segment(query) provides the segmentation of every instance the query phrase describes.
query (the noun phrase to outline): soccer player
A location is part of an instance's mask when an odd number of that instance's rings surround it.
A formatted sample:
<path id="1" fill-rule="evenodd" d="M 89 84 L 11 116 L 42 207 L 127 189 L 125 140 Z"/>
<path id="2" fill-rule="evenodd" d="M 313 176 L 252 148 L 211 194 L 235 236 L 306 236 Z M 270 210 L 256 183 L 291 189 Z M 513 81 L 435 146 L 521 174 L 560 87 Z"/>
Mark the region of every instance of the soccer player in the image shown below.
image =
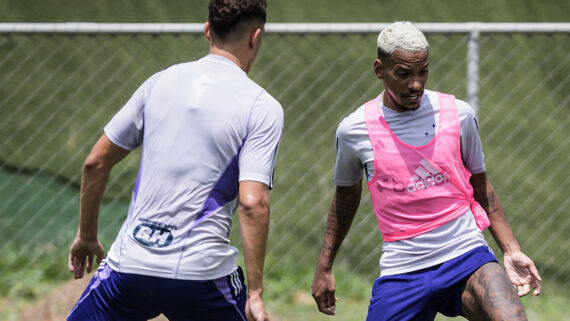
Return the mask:
<path id="1" fill-rule="evenodd" d="M 471 320 L 527 320 L 519 297 L 528 294 L 532 284 L 535 296 L 540 293 L 540 276 L 532 260 L 523 253 L 506 219 L 502 206 L 487 176 L 475 113 L 467 103 L 452 96 L 424 89 L 428 78 L 429 48 L 425 36 L 409 22 L 394 22 L 378 35 L 378 58 L 374 62 L 375 75 L 384 82 L 384 91 L 343 120 L 337 130 L 337 155 L 334 179 L 336 190 L 328 216 L 323 244 L 312 285 L 312 291 L 319 310 L 326 314 L 335 314 L 335 284 L 332 267 L 337 252 L 350 227 L 360 202 L 363 170 L 365 174 L 373 206 L 384 241 L 380 261 L 381 274 L 373 286 L 367 320 L 433 320 L 438 312 L 448 316 L 463 316 Z M 488 246 L 481 231 L 488 227 L 504 255 L 504 270 Z"/>
<path id="2" fill-rule="evenodd" d="M 100 263 L 104 250 L 97 237 L 97 219 L 102 196 L 112 167 L 134 149 L 142 145 L 141 163 L 127 216 L 105 259 L 101 263 L 87 288 L 69 315 L 68 320 L 148 320 L 162 313 L 171 320 L 268 320 L 262 297 L 263 287 L 263 272 L 269 221 L 269 205 L 268 192 L 272 185 L 274 164 L 283 126 L 283 109 L 275 99 L 247 76 L 261 46 L 266 18 L 266 0 L 211 0 L 209 4 L 209 17 L 203 28 L 210 45 L 209 54 L 199 60 L 175 65 L 155 74 L 145 81 L 106 126 L 104 132 L 85 161 L 82 173 L 79 230 L 71 246 L 68 264 L 76 279 L 83 277 L 85 269 L 90 272 L 95 256 Z M 235 263 L 239 251 L 228 242 L 233 213 L 238 205 L 248 287 L 246 291 L 242 270 Z"/>

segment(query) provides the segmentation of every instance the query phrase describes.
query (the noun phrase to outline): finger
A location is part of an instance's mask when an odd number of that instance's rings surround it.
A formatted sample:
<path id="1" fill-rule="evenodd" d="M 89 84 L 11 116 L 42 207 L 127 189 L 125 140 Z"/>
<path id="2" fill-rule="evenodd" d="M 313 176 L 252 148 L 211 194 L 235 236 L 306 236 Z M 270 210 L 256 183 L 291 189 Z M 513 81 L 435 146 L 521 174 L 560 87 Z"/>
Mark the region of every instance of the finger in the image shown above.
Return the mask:
<path id="1" fill-rule="evenodd" d="M 104 255 L 104 252 L 100 252 L 102 253 L 97 253 L 97 256 L 96 261 L 97 265 L 99 265 L 103 259 Z"/>
<path id="2" fill-rule="evenodd" d="M 321 312 L 325 313 L 326 310 L 324 300 L 325 300 L 323 296 L 315 296 L 314 298 L 317 305 L 318 310 Z"/>
<path id="3" fill-rule="evenodd" d="M 75 256 L 74 259 L 74 277 L 75 279 L 79 279 L 83 277 L 84 265 L 85 258 L 80 258 L 82 257 Z"/>
<path id="4" fill-rule="evenodd" d="M 336 306 L 336 301 L 337 299 L 334 292 L 329 292 L 328 298 L 327 299 L 328 303 L 328 307 L 332 313 L 333 316 L 335 314 Z"/>
<path id="5" fill-rule="evenodd" d="M 533 295 L 537 296 L 540 295 L 541 291 L 541 287 L 540 283 L 537 283 L 539 282 L 535 280 L 533 284 L 533 286 L 534 290 Z"/>
<path id="6" fill-rule="evenodd" d="M 518 288 L 518 294 L 520 297 L 525 296 L 530 292 L 530 286 L 527 282 L 527 284 L 519 285 Z"/>
<path id="7" fill-rule="evenodd" d="M 74 257 L 70 252 L 68 260 L 68 268 L 70 272 L 74 272 L 74 267 L 73 263 Z"/>
<path id="8" fill-rule="evenodd" d="M 538 271 L 535 265 L 533 264 L 532 264 L 529 269 L 530 273 L 535 280 L 535 282 L 538 281 L 542 281 L 542 280 Z"/>
<path id="9" fill-rule="evenodd" d="M 87 258 L 87 273 L 91 273 L 93 264 L 93 254 L 90 253 Z"/>
<path id="10" fill-rule="evenodd" d="M 327 301 L 328 300 L 326 294 L 316 297 L 315 297 L 317 303 L 318 309 L 321 312 L 328 315 L 333 315 L 334 313 L 329 309 L 329 305 Z"/>
<path id="11" fill-rule="evenodd" d="M 335 311 L 334 292 L 331 292 L 333 293 L 327 291 L 323 296 L 323 306 L 324 310 L 320 311 L 328 315 L 335 315 Z"/>

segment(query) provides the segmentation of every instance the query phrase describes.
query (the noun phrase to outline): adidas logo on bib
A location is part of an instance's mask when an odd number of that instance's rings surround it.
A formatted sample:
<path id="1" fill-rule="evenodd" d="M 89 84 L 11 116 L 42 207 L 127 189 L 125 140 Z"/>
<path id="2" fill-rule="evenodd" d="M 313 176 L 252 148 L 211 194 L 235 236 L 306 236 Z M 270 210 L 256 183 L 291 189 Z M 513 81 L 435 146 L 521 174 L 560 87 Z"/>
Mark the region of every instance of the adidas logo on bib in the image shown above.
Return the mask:
<path id="1" fill-rule="evenodd" d="M 410 178 L 407 185 L 406 190 L 409 192 L 414 192 L 426 189 L 436 185 L 440 185 L 449 182 L 449 175 L 443 171 L 436 165 L 432 163 L 426 159 L 423 159 L 420 164 L 415 171 L 415 175 Z"/>

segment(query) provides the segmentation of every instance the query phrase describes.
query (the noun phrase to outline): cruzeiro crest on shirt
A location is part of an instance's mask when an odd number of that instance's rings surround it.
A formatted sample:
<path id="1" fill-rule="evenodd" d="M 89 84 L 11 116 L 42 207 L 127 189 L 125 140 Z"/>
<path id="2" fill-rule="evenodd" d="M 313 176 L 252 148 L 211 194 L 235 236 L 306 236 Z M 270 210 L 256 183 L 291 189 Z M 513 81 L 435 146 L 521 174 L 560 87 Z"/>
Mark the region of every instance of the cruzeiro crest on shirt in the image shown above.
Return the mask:
<path id="1" fill-rule="evenodd" d="M 177 227 L 172 225 L 168 225 L 163 223 L 149 220 L 142 218 L 138 218 L 142 223 L 135 227 L 133 232 L 133 236 L 137 241 L 143 245 L 152 247 L 156 247 L 160 248 L 168 246 L 172 242 L 173 238 L 172 231 L 177 229 Z"/>

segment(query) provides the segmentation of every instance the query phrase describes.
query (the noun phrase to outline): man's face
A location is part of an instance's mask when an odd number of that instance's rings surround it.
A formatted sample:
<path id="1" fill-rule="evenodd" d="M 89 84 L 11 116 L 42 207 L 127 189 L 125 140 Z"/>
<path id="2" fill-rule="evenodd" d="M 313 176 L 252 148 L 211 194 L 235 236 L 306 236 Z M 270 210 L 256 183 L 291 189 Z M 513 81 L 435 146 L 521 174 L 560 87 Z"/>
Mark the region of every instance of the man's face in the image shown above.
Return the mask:
<path id="1" fill-rule="evenodd" d="M 428 58 L 429 54 L 427 50 L 418 52 L 411 52 L 403 51 L 396 49 L 392 56 L 382 60 L 377 59 L 374 63 L 374 68 L 378 78 L 383 80 L 385 91 L 383 97 L 383 105 L 400 112 L 418 108 L 420 102 L 424 91 L 428 76 L 428 70 L 429 62 Z"/>

